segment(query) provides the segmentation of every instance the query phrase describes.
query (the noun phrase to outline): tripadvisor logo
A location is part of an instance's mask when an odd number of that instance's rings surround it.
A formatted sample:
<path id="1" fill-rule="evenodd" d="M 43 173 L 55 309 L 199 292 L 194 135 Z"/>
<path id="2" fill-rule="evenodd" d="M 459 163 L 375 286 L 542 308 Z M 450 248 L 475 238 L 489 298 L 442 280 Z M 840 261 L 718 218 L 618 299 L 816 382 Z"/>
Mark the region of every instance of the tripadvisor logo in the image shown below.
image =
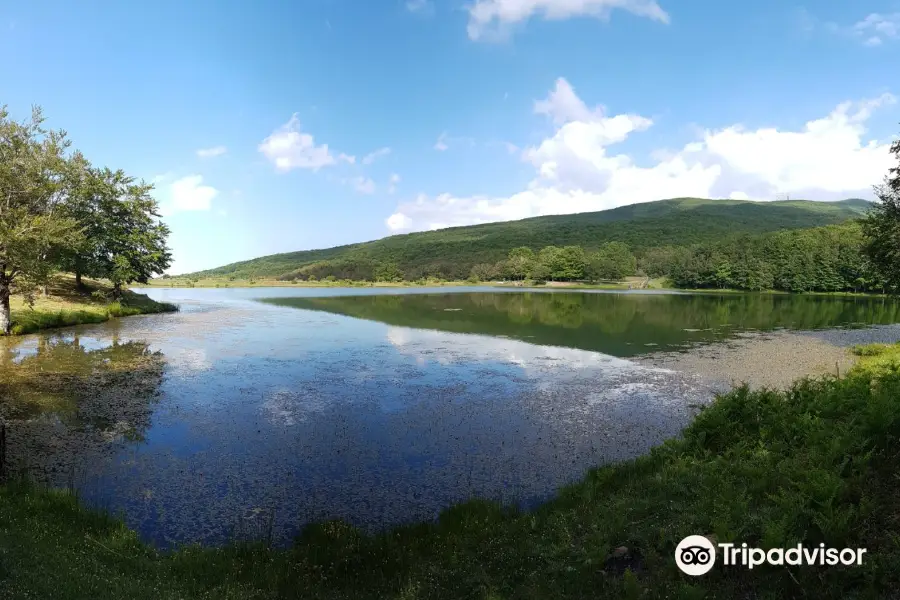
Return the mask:
<path id="1" fill-rule="evenodd" d="M 718 548 L 721 552 L 722 564 L 726 566 L 742 566 L 750 569 L 765 564 L 777 566 L 789 565 L 793 566 L 808 565 L 830 566 L 843 565 L 861 565 L 866 549 L 838 548 L 826 548 L 824 542 L 816 547 L 805 547 L 801 544 L 790 548 L 772 548 L 767 551 L 760 548 L 749 547 L 745 542 L 738 546 L 733 543 L 718 543 Z M 706 536 L 692 535 L 683 539 L 675 549 L 675 561 L 681 571 L 692 576 L 704 575 L 712 569 L 716 562 L 717 554 L 716 546 Z"/>

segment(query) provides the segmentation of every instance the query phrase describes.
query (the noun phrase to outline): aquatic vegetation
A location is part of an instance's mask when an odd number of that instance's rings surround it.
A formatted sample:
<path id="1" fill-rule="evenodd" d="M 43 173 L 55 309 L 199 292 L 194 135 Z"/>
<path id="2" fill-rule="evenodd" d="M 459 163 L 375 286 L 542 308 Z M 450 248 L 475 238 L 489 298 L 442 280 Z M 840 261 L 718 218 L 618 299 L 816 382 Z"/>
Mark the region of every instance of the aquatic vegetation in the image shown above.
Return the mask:
<path id="1" fill-rule="evenodd" d="M 115 443 L 124 440 L 137 441 L 149 424 L 153 402 L 163 374 L 162 355 L 149 351 L 146 343 L 128 342 L 92 350 L 86 349 L 75 336 L 73 340 L 40 338 L 32 353 L 18 354 L 15 344 L 4 343 L 0 355 L 0 417 L 7 422 L 7 473 L 26 473 L 37 482 L 57 486 L 69 484 L 74 470 L 83 468 L 117 450 Z"/>
<path id="2" fill-rule="evenodd" d="M 305 528 L 291 549 L 277 550 L 250 543 L 211 549 L 189 547 L 170 553 L 154 552 L 116 521 L 80 507 L 73 496 L 17 484 L 0 488 L 0 546 L 18 550 L 0 554 L 0 590 L 14 597 L 28 592 L 31 596 L 90 594 L 97 598 L 224 597 L 409 598 L 645 598 L 754 597 L 787 598 L 808 594 L 817 598 L 882 597 L 900 583 L 900 553 L 891 534 L 897 513 L 896 440 L 900 433 L 900 368 L 873 371 L 865 363 L 844 377 L 800 381 L 787 391 L 735 389 L 704 410 L 679 438 L 636 460 L 592 470 L 582 481 L 561 490 L 557 498 L 527 513 L 483 501 L 466 502 L 443 511 L 436 522 L 404 526 L 370 535 L 334 520 Z M 809 568 L 717 569 L 701 579 L 688 580 L 678 572 L 671 556 L 679 539 L 696 532 L 767 548 L 805 543 L 868 548 L 867 560 L 861 567 Z"/>

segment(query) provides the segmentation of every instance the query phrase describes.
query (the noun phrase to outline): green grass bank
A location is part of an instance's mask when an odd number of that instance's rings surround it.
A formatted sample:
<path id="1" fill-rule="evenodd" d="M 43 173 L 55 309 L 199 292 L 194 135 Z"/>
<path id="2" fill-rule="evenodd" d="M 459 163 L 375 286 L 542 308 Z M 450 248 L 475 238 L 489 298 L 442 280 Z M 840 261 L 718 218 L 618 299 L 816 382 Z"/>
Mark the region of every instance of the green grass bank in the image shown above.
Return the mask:
<path id="1" fill-rule="evenodd" d="M 103 282 L 85 279 L 81 287 L 76 286 L 74 278 L 66 275 L 59 275 L 47 287 L 47 296 L 37 295 L 33 306 L 29 306 L 21 295 L 14 294 L 11 299 L 12 318 L 13 324 L 11 335 L 23 335 L 43 330 L 90 323 L 101 323 L 113 318 L 143 314 L 178 311 L 176 305 L 157 302 L 144 295 L 127 290 L 123 290 L 121 298 L 117 301 L 113 301 L 112 286 Z"/>
<path id="2" fill-rule="evenodd" d="M 855 349 L 859 363 L 843 378 L 801 379 L 786 391 L 735 389 L 704 409 L 682 436 L 633 461 L 595 469 L 533 512 L 520 512 L 477 500 L 447 509 L 436 522 L 411 525 L 369 536 L 336 521 L 307 527 L 289 550 L 239 544 L 221 548 L 189 547 L 170 553 L 155 552 L 113 517 L 82 508 L 73 495 L 12 482 L 0 488 L 0 597 L 17 598 L 417 598 L 543 599 L 552 598 L 886 598 L 900 589 L 900 444 L 900 345 L 875 345 Z M 672 556 L 677 543 L 688 534 L 714 535 L 716 539 L 766 548 L 805 545 L 868 549 L 862 567 L 717 567 L 705 576 L 692 578 L 677 570 Z"/>

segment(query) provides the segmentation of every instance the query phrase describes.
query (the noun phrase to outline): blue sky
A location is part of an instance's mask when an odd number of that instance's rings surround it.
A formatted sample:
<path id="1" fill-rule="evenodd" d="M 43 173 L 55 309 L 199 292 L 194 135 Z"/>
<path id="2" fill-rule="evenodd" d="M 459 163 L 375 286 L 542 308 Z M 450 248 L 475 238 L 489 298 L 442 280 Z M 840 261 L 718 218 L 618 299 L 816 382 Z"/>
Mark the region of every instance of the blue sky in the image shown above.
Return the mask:
<path id="1" fill-rule="evenodd" d="M 220 0 L 32 1 L 0 6 L 0 99 L 16 117 L 25 117 L 32 103 L 43 106 L 50 126 L 66 129 L 75 145 L 97 164 L 117 168 L 156 183 L 175 254 L 174 274 L 272 253 L 358 242 L 406 231 L 540 215 L 595 210 L 680 195 L 766 199 L 784 195 L 825 200 L 870 194 L 892 162 L 886 147 L 900 130 L 896 68 L 900 61 L 900 1 L 723 2 L 716 0 L 305 0 L 301 2 Z"/>

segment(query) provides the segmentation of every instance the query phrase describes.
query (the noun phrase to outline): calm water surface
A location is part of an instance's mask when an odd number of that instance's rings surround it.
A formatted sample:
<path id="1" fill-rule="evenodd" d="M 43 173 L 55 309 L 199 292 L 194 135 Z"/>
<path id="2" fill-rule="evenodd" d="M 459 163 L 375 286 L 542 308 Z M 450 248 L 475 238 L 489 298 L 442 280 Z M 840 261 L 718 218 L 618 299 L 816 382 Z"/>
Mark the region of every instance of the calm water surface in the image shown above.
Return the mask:
<path id="1" fill-rule="evenodd" d="M 164 547 L 183 542 L 223 543 L 236 536 L 270 534 L 277 543 L 287 543 L 305 522 L 339 517 L 367 529 L 433 517 L 448 504 L 475 496 L 532 506 L 595 465 L 634 456 L 678 433 L 712 392 L 691 375 L 640 366 L 627 359 L 641 353 L 719 340 L 749 329 L 816 328 L 900 321 L 897 305 L 880 300 L 773 296 L 716 296 L 634 293 L 543 293 L 488 289 L 256 289 L 147 289 L 149 296 L 181 305 L 179 314 L 141 316 L 39 336 L 1 341 L 0 373 L 25 401 L 10 403 L 0 382 L 0 407 L 10 421 L 10 465 L 54 485 L 76 485 L 88 503 L 118 511 L 144 538 Z M 78 402 L 57 389 L 76 390 L 84 373 L 100 373 L 108 385 Z M 41 372 L 41 385 L 15 387 L 25 369 Z M 148 364 L 146 352 L 162 353 Z"/>

